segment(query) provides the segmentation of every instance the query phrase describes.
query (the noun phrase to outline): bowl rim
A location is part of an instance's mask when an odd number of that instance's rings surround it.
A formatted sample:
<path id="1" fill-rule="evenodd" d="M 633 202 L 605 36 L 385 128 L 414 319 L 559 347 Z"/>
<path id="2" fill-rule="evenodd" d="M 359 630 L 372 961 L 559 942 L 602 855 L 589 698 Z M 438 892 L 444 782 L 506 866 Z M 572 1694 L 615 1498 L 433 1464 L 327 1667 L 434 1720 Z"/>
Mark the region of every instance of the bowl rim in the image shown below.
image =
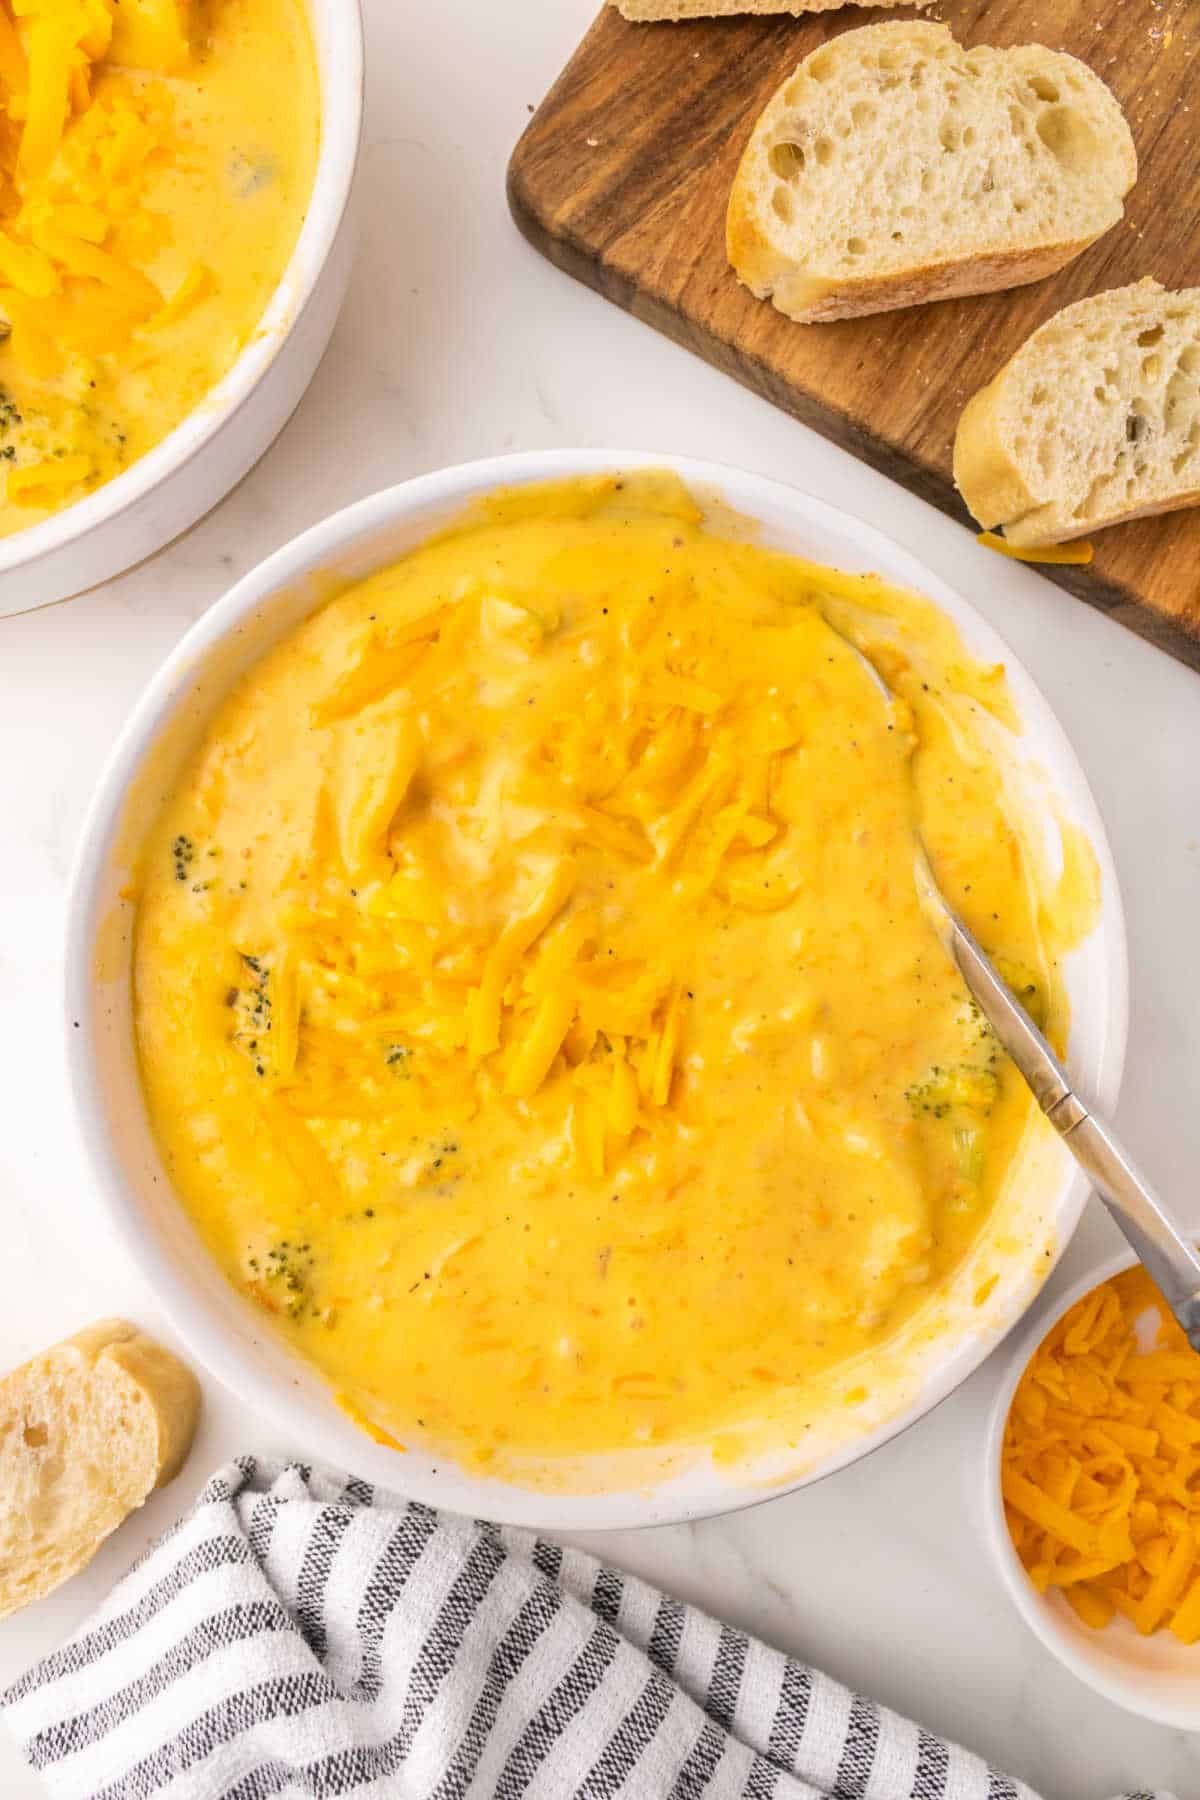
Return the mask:
<path id="1" fill-rule="evenodd" d="M 362 138 L 365 80 L 365 62 L 362 0 L 305 0 L 318 75 L 320 126 L 316 169 L 301 228 L 292 252 L 250 339 L 223 376 L 165 437 L 123 471 L 88 495 L 39 522 L 0 539 L 0 577 L 14 574 L 78 542 L 93 530 L 117 521 L 169 478 L 183 471 L 245 406 L 285 346 L 309 304 L 334 245 L 349 202 Z"/>
<path id="2" fill-rule="evenodd" d="M 106 760 L 83 822 L 67 891 L 65 1021 L 70 1082 L 85 1155 L 110 1220 L 191 1353 L 223 1384 L 338 1462 L 348 1453 L 294 1389 L 228 1343 L 156 1238 L 141 1227 L 141 1212 L 108 1135 L 108 1113 L 91 1050 L 96 1017 L 95 941 L 102 922 L 101 889 L 133 777 L 207 654 L 261 605 L 393 524 L 507 486 L 590 475 L 669 469 L 690 487 L 711 491 L 751 517 L 775 504 L 810 526 L 823 526 L 858 544 L 865 558 L 882 557 L 893 578 L 943 605 L 948 595 L 1023 682 L 1093 818 L 1088 828 L 1102 876 L 1110 994 L 1107 1028 L 1100 1048 L 1096 1104 L 1113 1107 L 1123 1073 L 1128 1025 L 1128 952 L 1120 887 L 1099 808 L 1066 733 L 1024 666 L 982 614 L 909 551 L 872 526 L 799 489 L 750 471 L 664 452 L 564 449 L 500 455 L 427 473 L 367 496 L 310 527 L 251 570 L 209 608 L 181 638 L 145 686 Z M 891 1440 L 941 1403 L 1012 1331 L 1031 1303 L 1016 1296 L 992 1335 L 966 1339 L 926 1373 L 916 1402 L 798 1476 L 772 1485 L 717 1488 L 698 1496 L 627 1490 L 564 1496 L 509 1484 L 485 1483 L 463 1471 L 457 1484 L 473 1495 L 459 1510 L 482 1510 L 500 1522 L 545 1528 L 591 1530 L 683 1522 L 732 1512 L 787 1493 L 839 1470 Z M 445 1485 L 395 1461 L 360 1434 L 359 1463 L 377 1481 L 434 1506 L 456 1506 Z M 1074 1232 L 1090 1189 L 1081 1170 L 1067 1171 L 1054 1211 L 1056 1233 L 1047 1278 Z"/>
<path id="3" fill-rule="evenodd" d="M 1130 1249 L 1111 1257 L 1076 1281 L 1045 1310 L 1035 1305 L 1036 1315 L 1011 1348 L 1006 1372 L 992 1405 L 986 1429 L 984 1467 L 985 1534 L 1003 1583 L 1018 1613 L 1043 1646 L 1075 1677 L 1115 1705 L 1160 1724 L 1192 1731 L 1200 1729 L 1200 1694 L 1190 1706 L 1174 1706 L 1169 1699 L 1158 1700 L 1133 1683 L 1106 1673 L 1075 1648 L 1076 1628 L 1066 1619 L 1060 1624 L 1032 1584 L 1015 1550 L 1004 1515 L 1000 1484 L 1000 1459 L 1004 1432 L 1013 1398 L 1020 1380 L 1040 1344 L 1059 1321 L 1080 1300 L 1111 1278 L 1138 1266 L 1139 1258 Z M 1197 1669 L 1200 1673 L 1200 1645 L 1196 1645 Z"/>

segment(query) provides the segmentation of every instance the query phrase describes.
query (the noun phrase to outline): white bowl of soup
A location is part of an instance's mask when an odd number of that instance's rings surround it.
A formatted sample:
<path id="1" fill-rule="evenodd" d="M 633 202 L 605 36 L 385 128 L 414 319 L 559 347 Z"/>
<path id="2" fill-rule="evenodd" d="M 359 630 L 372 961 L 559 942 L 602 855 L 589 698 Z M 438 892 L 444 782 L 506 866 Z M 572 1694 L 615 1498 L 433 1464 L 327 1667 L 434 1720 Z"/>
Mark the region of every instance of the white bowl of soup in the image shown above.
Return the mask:
<path id="1" fill-rule="evenodd" d="M 330 337 L 348 278 L 351 248 L 346 218 L 361 128 L 363 55 L 360 9 L 352 0 L 87 0 L 86 6 L 21 8 L 17 21 L 0 7 L 0 89 L 11 121 L 0 154 L 9 201 L 0 241 L 0 615 L 52 601 L 104 580 L 150 555 L 210 509 L 260 457 L 302 397 Z"/>
<path id="2" fill-rule="evenodd" d="M 517 1523 L 582 1528 L 659 1523 L 731 1509 L 819 1478 L 883 1443 L 962 1382 L 1027 1308 L 1072 1233 L 1087 1187 L 1000 1054 L 921 919 L 911 876 L 915 818 L 943 882 L 1099 1106 L 1114 1104 L 1127 1036 L 1126 955 L 1120 895 L 1101 820 L 1072 750 L 1035 685 L 976 611 L 892 542 L 821 502 L 761 477 L 682 459 L 592 451 L 530 453 L 433 474 L 371 497 L 311 530 L 238 584 L 189 632 L 141 698 L 103 777 L 83 834 L 69 914 L 68 1034 L 76 1098 L 101 1200 L 195 1356 L 315 1452 L 425 1501 Z M 851 642 L 887 677 L 889 699 Z"/>

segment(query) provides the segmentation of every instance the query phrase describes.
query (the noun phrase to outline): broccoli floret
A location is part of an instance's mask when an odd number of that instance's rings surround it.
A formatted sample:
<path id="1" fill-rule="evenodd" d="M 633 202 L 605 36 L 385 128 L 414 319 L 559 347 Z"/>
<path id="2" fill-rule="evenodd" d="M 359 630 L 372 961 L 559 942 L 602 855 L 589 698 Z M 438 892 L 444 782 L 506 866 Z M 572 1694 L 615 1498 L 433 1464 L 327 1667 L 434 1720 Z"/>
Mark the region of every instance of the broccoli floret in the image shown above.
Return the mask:
<path id="1" fill-rule="evenodd" d="M 227 1001 L 234 1012 L 232 1040 L 249 1058 L 258 1077 L 265 1076 L 267 1068 L 266 1035 L 272 1031 L 272 998 L 270 990 L 270 970 L 263 958 L 243 953 L 240 958 L 247 978 L 241 987 L 229 990 Z"/>
<path id="2" fill-rule="evenodd" d="M 248 1254 L 246 1261 L 246 1285 L 253 1298 L 267 1310 L 296 1319 L 316 1310 L 313 1295 L 312 1278 L 314 1259 L 311 1242 L 283 1239 L 266 1247 L 260 1254 Z"/>
<path id="3" fill-rule="evenodd" d="M 966 1064 L 949 1066 L 934 1066 L 924 1080 L 913 1084 L 905 1093 L 913 1115 L 929 1114 L 936 1118 L 944 1118 L 954 1109 L 961 1109 L 981 1118 L 987 1117 L 997 1097 L 999 1084 L 996 1074 L 989 1068 Z"/>

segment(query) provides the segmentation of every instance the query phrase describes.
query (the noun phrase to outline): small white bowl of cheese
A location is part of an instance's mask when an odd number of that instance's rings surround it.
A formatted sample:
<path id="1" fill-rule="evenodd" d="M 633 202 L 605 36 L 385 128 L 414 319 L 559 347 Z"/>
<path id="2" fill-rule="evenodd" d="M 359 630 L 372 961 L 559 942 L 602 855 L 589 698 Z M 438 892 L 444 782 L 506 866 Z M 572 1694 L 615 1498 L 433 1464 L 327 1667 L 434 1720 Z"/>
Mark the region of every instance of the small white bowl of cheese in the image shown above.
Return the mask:
<path id="1" fill-rule="evenodd" d="M 997 1395 L 989 1423 L 984 1460 L 984 1513 L 987 1536 L 1000 1577 L 1018 1612 L 1045 1649 L 1081 1681 L 1118 1706 L 1177 1730 L 1200 1730 L 1200 1641 L 1186 1641 L 1194 1632 L 1200 1593 L 1200 1553 L 1180 1582 L 1171 1582 L 1172 1598 L 1142 1623 L 1111 1607 L 1101 1587 L 1082 1604 L 1087 1620 L 1067 1600 L 1070 1584 L 1036 1585 L 1019 1556 L 1008 1521 L 1001 1479 L 1002 1459 L 1010 1415 L 1021 1381 L 1063 1319 L 1111 1279 L 1137 1270 L 1133 1357 L 1125 1361 L 1119 1374 L 1127 1376 L 1141 1354 L 1152 1355 L 1163 1320 L 1169 1316 L 1133 1257 L 1126 1252 L 1073 1283 L 1047 1310 L 1042 1308 L 1011 1350 L 1011 1367 Z M 1153 1585 L 1152 1568 L 1163 1576 L 1170 1553 L 1167 1542 L 1138 1529 L 1138 1545 L 1150 1566 L 1137 1579 L 1149 1592 Z M 1140 1414 L 1132 1444 L 1146 1433 L 1140 1454 L 1153 1453 L 1157 1447 Z M 1173 1421 L 1185 1434 L 1200 1433 L 1195 1400 L 1188 1416 Z M 1174 1608 L 1185 1605 L 1191 1618 L 1190 1627 L 1180 1620 L 1183 1640 L 1169 1628 Z M 1200 1357 L 1195 1357 L 1196 1373 L 1187 1384 L 1193 1394 L 1200 1390 Z M 1185 1451 L 1177 1467 L 1189 1468 L 1196 1458 Z M 1083 1511 L 1074 1520 L 1083 1527 L 1090 1516 Z M 1170 1392 L 1155 1384 L 1146 1393 Z M 1132 1412 L 1118 1415 L 1117 1430 Z M 1120 1454 L 1123 1446 L 1113 1443 L 1109 1453 Z M 1153 1419 L 1153 1405 L 1148 1402 L 1144 1412 Z"/>

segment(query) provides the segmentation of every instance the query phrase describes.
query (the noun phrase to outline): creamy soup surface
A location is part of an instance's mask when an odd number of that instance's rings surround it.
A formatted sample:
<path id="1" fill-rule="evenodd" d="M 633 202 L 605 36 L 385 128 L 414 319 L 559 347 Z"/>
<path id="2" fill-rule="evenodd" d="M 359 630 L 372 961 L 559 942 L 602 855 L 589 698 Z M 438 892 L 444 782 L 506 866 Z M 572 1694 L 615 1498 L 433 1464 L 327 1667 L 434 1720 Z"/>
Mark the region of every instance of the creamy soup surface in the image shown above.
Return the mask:
<path id="1" fill-rule="evenodd" d="M 325 605 L 254 666 L 219 709 L 161 809 L 136 880 L 135 1007 L 145 1094 L 170 1177 L 225 1271 L 319 1367 L 374 1435 L 448 1450 L 468 1465 L 707 1441 L 798 1394 L 822 1371 L 868 1361 L 945 1282 L 980 1232 L 1031 1118 L 1031 1103 L 922 917 L 914 885 L 912 823 L 918 816 L 945 889 L 1060 1043 L 1067 1023 L 1035 884 L 986 737 L 1011 718 L 1001 669 L 977 669 L 929 603 L 725 536 L 671 477 L 592 480 L 498 495 L 455 528 Z M 826 615 L 857 632 L 898 696 L 891 704 Z"/>
<path id="2" fill-rule="evenodd" d="M 19 531 L 79 500 L 150 450 L 200 404 L 250 342 L 293 251 L 313 188 L 320 125 L 317 71 L 304 0 L 0 0 L 0 536 Z"/>

